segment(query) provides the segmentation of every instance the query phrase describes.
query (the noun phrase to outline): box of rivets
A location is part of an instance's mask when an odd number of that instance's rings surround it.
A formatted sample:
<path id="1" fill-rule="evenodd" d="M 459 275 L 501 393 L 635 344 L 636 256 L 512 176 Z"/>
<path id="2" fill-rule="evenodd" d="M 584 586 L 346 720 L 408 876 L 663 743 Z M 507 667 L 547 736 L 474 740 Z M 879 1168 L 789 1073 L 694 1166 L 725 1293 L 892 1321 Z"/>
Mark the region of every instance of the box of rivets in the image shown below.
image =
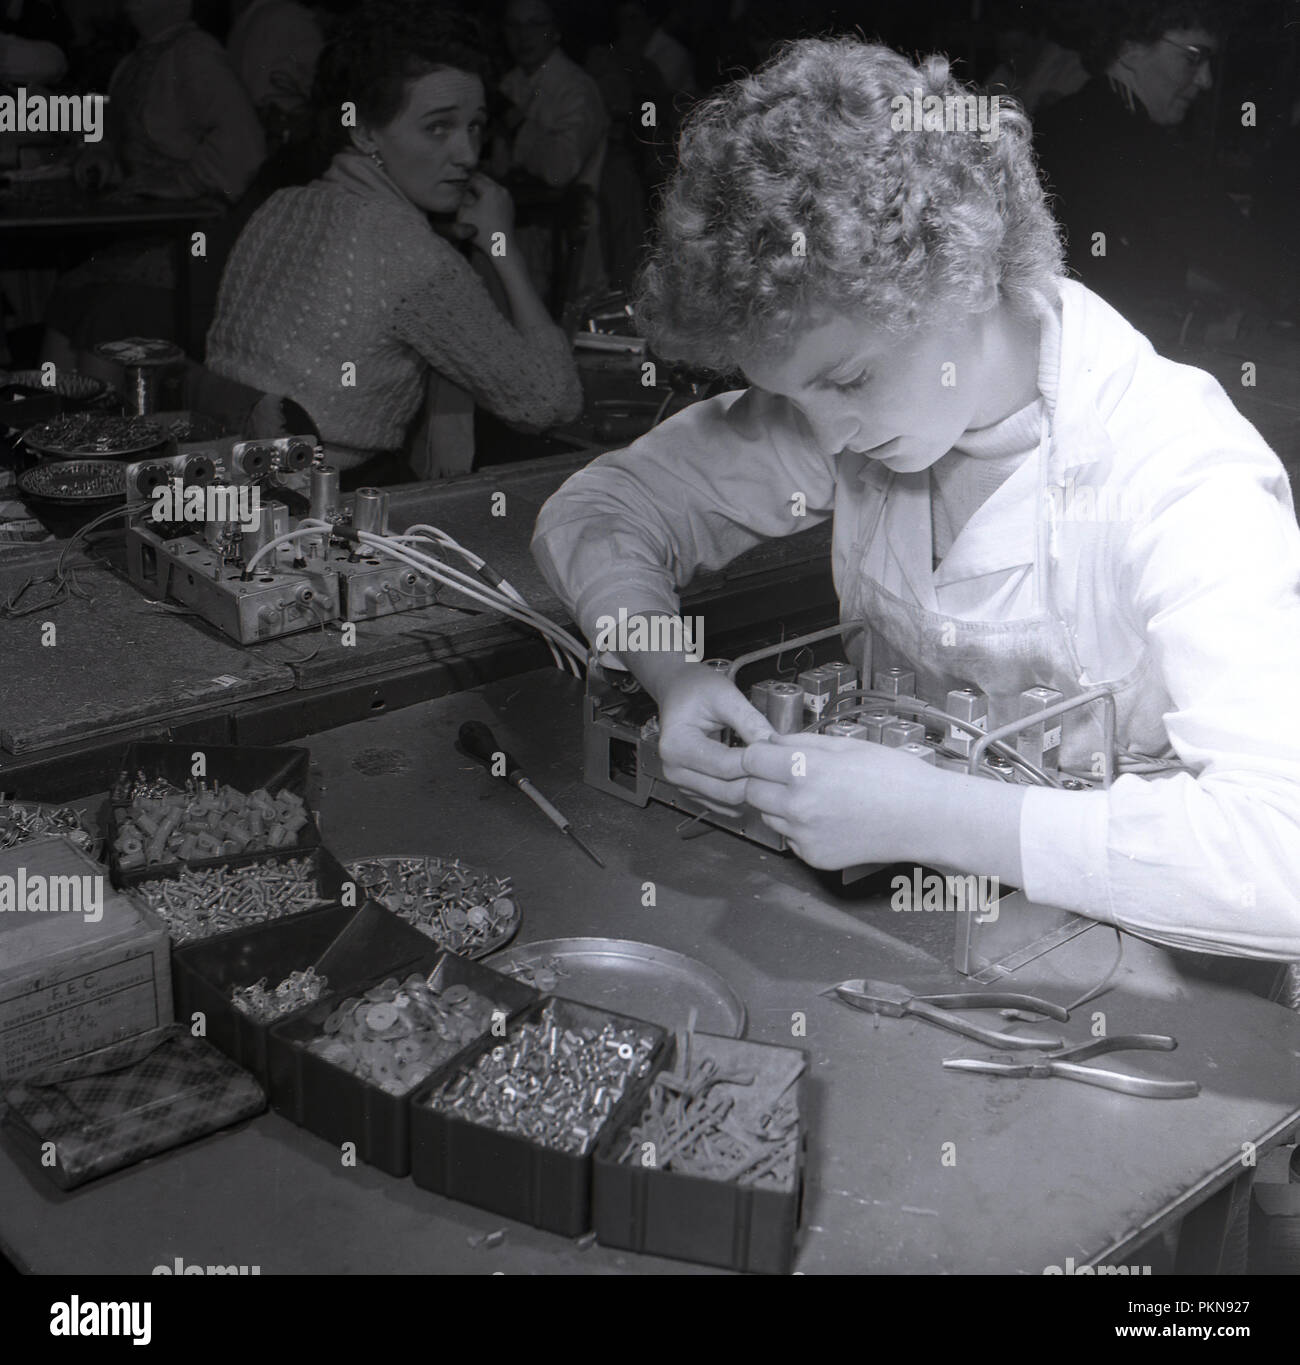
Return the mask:
<path id="1" fill-rule="evenodd" d="M 357 1158 L 396 1177 L 405 1177 L 411 1170 L 409 1096 L 436 1071 L 449 1064 L 482 1038 L 505 1038 L 512 1019 L 540 998 L 535 989 L 472 961 L 439 950 L 412 929 L 425 945 L 417 961 L 381 979 L 350 985 L 347 994 L 333 993 L 305 1012 L 271 1030 L 268 1052 L 271 1105 L 301 1126 L 334 1144 L 354 1143 Z"/>
<path id="2" fill-rule="evenodd" d="M 63 835 L 37 839 L 0 852 L 0 1080 L 9 1080 L 145 1033 L 172 1021 L 172 996 L 167 936 L 123 893 L 113 891 L 104 868 Z"/>
<path id="3" fill-rule="evenodd" d="M 310 757 L 306 748 L 286 746 L 262 748 L 165 743 L 139 743 L 129 746 L 111 794 L 110 860 L 117 886 L 126 886 L 172 872 L 182 866 L 194 868 L 242 865 L 282 851 L 312 849 L 320 844 L 318 823 L 307 798 Z"/>
<path id="4" fill-rule="evenodd" d="M 268 1044 L 271 1028 L 318 1001 L 327 990 L 332 994 L 349 991 L 356 983 L 406 972 L 428 956 L 430 944 L 423 935 L 379 905 L 367 901 L 359 909 L 336 904 L 178 947 L 173 956 L 172 973 L 176 1017 L 194 1027 L 200 1025 L 213 1045 L 268 1086 Z"/>
<path id="5" fill-rule="evenodd" d="M 678 1037 L 672 1068 L 657 1073 L 641 1105 L 602 1137 L 593 1158 L 593 1213 L 597 1240 L 603 1245 L 745 1271 L 784 1274 L 792 1268 L 801 1213 L 806 1151 L 804 1090 L 807 1058 L 799 1049 L 695 1033 Z"/>
<path id="6" fill-rule="evenodd" d="M 651 1079 L 669 1049 L 669 1035 L 656 1025 L 552 996 L 534 1006 L 512 1024 L 505 1038 L 488 1037 L 436 1076 L 411 1101 L 412 1177 L 420 1187 L 565 1236 L 578 1236 L 589 1230 L 591 1214 L 591 1154 L 605 1129 L 640 1109 Z"/>

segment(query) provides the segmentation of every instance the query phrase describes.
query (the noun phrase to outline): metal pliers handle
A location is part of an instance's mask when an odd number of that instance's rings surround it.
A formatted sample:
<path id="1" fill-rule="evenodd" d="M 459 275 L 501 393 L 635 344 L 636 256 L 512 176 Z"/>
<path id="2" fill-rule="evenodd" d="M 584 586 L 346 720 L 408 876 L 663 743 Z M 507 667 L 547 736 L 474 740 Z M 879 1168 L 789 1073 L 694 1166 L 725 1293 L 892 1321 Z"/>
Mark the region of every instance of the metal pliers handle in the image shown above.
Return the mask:
<path id="1" fill-rule="evenodd" d="M 1027 1048 L 1054 1050 L 1064 1046 L 1062 1038 L 1008 1033 L 989 1028 L 945 1012 L 962 1009 L 1015 1009 L 1028 1011 L 1061 1021 L 1069 1020 L 1068 1012 L 1059 1005 L 1024 994 L 984 992 L 923 996 L 914 995 L 907 987 L 873 980 L 856 979 L 839 983 L 830 990 L 845 1003 L 875 1014 L 896 1017 L 915 1015 L 948 1030 L 1003 1049 Z"/>
<path id="2" fill-rule="evenodd" d="M 1037 1059 L 1010 1060 L 948 1059 L 942 1063 L 946 1069 L 1016 1078 L 1044 1079 L 1055 1076 L 1119 1092 L 1143 1097 L 1170 1099 L 1191 1098 L 1199 1094 L 1200 1084 L 1194 1080 L 1171 1081 L 1139 1076 L 1080 1064 L 1090 1058 L 1121 1051 L 1174 1051 L 1178 1045 L 1175 1039 L 1165 1035 L 1138 1034 L 1106 1038 L 1058 1051 L 1054 1055 Z"/>

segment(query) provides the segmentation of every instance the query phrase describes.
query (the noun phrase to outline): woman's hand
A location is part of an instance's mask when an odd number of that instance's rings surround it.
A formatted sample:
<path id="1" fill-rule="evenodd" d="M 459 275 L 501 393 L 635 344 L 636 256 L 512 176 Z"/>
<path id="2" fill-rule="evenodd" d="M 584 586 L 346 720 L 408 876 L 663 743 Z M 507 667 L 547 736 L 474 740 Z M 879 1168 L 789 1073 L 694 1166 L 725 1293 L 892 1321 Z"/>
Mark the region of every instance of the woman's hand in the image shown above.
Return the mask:
<path id="1" fill-rule="evenodd" d="M 508 236 L 514 224 L 514 204 L 507 190 L 481 173 L 476 172 L 471 176 L 462 205 L 457 215 L 457 222 L 473 228 L 478 246 L 488 252 L 494 234 L 499 232 Z"/>
<path id="2" fill-rule="evenodd" d="M 715 732 L 728 727 L 750 745 L 772 735 L 770 724 L 723 674 L 699 664 L 683 665 L 660 694 L 660 731 L 659 750 L 667 780 L 700 797 L 710 808 L 731 814 L 744 803 L 747 783 L 743 749 L 720 744 Z"/>
<path id="3" fill-rule="evenodd" d="M 893 862 L 915 857 L 918 822 L 933 805 L 937 786 L 943 775 L 919 759 L 884 745 L 818 734 L 772 735 L 768 742 L 753 744 L 740 752 L 748 781 L 742 784 L 745 800 L 762 814 L 763 822 L 786 838 L 802 860 L 816 868 L 835 870 L 861 863 Z"/>

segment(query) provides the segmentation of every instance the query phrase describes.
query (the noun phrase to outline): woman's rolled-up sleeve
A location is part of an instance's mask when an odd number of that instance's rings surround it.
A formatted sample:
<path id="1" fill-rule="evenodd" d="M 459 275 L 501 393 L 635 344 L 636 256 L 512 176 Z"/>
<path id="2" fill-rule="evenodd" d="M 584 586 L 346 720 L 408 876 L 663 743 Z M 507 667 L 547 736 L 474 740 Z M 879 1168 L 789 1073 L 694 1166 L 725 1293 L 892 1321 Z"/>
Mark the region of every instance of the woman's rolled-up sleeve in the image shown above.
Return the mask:
<path id="1" fill-rule="evenodd" d="M 1079 794 L 1033 788 L 1027 793 L 1020 820 L 1025 893 L 1032 899 L 1089 914 L 1169 946 L 1257 958 L 1300 959 L 1300 715 L 1296 703 L 1300 666 L 1300 539 L 1281 467 L 1257 461 L 1224 467 L 1165 499 L 1129 539 L 1125 556 L 1126 604 L 1144 628 L 1175 709 L 1164 717 L 1171 743 L 1188 772 L 1153 780 L 1124 775 L 1107 791 Z"/>
<path id="2" fill-rule="evenodd" d="M 616 616 L 618 610 L 676 612 L 679 591 L 700 569 L 718 569 L 761 541 L 803 530 L 830 517 L 834 507 L 835 459 L 817 452 L 801 419 L 789 403 L 757 390 L 729 393 L 695 404 L 624 449 L 601 457 L 569 479 L 542 507 L 531 548 L 541 570 L 591 639 L 599 616 Z"/>

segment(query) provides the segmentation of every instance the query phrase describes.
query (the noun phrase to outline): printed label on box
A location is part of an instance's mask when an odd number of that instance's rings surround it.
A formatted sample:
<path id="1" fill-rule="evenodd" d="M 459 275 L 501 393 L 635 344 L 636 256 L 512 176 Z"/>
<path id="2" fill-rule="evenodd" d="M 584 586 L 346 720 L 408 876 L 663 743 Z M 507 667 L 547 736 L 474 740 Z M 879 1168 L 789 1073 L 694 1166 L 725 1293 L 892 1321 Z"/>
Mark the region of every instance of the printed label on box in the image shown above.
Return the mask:
<path id="1" fill-rule="evenodd" d="M 114 963 L 49 984 L 33 983 L 32 988 L 0 1002 L 0 1073 L 11 1078 L 27 1071 L 68 1059 L 160 1025 L 154 952 L 145 950 Z"/>

